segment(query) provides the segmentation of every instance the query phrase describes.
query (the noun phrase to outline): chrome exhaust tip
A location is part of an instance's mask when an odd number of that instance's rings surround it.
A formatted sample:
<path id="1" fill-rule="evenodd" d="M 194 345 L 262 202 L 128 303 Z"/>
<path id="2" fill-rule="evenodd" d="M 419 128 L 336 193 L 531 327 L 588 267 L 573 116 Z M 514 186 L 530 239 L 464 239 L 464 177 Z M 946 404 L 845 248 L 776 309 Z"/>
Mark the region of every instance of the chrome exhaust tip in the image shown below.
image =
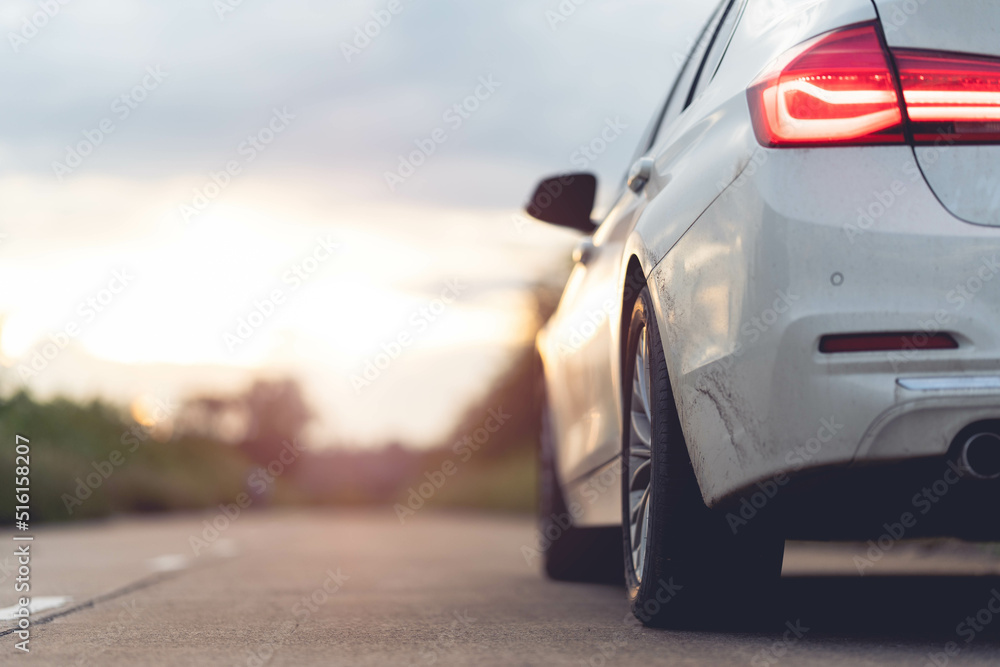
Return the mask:
<path id="1" fill-rule="evenodd" d="M 994 432 L 984 431 L 975 434 L 968 438 L 962 446 L 960 452 L 960 465 L 973 477 L 980 480 L 991 480 L 1000 479 L 1000 435 Z"/>

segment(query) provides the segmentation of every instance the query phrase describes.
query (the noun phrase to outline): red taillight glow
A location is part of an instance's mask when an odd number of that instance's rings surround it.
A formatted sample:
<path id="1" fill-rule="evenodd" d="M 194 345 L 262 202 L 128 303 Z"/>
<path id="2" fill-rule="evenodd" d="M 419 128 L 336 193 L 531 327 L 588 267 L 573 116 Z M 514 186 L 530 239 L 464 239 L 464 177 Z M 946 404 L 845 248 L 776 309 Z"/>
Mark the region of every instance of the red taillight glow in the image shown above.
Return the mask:
<path id="1" fill-rule="evenodd" d="M 908 123 L 915 143 L 1000 143 L 1000 59 L 959 54 L 903 49 L 892 49 L 905 104 L 900 104 L 896 82 L 876 24 L 863 24 L 822 35 L 793 49 L 765 71 L 747 91 L 756 137 L 763 146 L 778 147 L 904 143 L 904 119 Z"/>
<path id="2" fill-rule="evenodd" d="M 920 332 L 903 332 L 895 333 L 847 334 L 823 336 L 820 342 L 820 352 L 828 354 L 837 353 L 918 350 L 958 349 L 959 345 L 951 335 L 945 333 L 931 334 Z"/>
<path id="3" fill-rule="evenodd" d="M 863 25 L 821 36 L 796 48 L 765 72 L 747 91 L 757 138 L 762 145 L 774 147 L 787 146 L 902 143 L 904 139 L 901 110 L 892 73 L 874 25 Z"/>
<path id="4" fill-rule="evenodd" d="M 988 143 L 1000 141 L 1000 60 L 911 50 L 894 50 L 908 115 L 913 127 L 914 140 L 919 143 L 942 141 L 953 143 Z"/>

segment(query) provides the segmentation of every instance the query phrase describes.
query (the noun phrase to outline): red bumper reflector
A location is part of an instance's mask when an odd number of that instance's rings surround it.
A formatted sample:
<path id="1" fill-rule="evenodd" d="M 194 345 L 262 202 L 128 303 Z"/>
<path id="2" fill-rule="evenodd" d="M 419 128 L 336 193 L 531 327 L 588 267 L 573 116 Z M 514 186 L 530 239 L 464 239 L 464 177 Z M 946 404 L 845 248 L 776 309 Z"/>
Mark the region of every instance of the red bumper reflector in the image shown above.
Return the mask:
<path id="1" fill-rule="evenodd" d="M 920 332 L 900 332 L 892 333 L 844 334 L 824 336 L 820 342 L 820 352 L 828 354 L 837 353 L 889 351 L 958 349 L 959 345 L 951 335 L 945 333 L 931 334 Z"/>

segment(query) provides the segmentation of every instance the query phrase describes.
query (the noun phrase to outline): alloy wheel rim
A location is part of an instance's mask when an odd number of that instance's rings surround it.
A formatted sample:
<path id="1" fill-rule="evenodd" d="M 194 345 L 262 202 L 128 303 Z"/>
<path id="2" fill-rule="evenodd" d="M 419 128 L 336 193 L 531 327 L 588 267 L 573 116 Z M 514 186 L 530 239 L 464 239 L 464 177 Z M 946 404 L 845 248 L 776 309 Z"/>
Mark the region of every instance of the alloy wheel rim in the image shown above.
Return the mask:
<path id="1" fill-rule="evenodd" d="M 647 552 L 650 516 L 649 504 L 651 492 L 651 387 L 647 331 L 644 326 L 640 334 L 636 354 L 632 385 L 632 395 L 630 415 L 630 433 L 628 447 L 628 488 L 630 547 L 633 568 L 637 582 L 641 580 Z"/>

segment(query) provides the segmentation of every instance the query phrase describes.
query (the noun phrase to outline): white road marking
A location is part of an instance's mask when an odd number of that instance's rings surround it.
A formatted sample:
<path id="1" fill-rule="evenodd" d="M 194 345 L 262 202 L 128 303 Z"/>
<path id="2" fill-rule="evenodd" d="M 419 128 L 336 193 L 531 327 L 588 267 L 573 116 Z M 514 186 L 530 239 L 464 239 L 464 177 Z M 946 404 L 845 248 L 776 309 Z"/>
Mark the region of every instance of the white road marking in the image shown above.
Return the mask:
<path id="1" fill-rule="evenodd" d="M 62 607 L 72 601 L 72 597 L 66 596 L 40 596 L 31 598 L 29 609 L 30 613 L 34 614 L 45 611 Z M 16 612 L 20 609 L 19 605 L 0 609 L 0 620 L 7 621 L 17 619 Z"/>
<path id="2" fill-rule="evenodd" d="M 214 555 L 221 558 L 231 558 L 236 557 L 239 553 L 239 549 L 237 544 L 234 540 L 227 538 L 218 539 L 210 551 Z"/>
<path id="3" fill-rule="evenodd" d="M 148 560 L 148 565 L 151 570 L 155 572 L 174 572 L 186 569 L 189 564 L 190 560 L 187 556 L 176 554 L 166 554 Z"/>

